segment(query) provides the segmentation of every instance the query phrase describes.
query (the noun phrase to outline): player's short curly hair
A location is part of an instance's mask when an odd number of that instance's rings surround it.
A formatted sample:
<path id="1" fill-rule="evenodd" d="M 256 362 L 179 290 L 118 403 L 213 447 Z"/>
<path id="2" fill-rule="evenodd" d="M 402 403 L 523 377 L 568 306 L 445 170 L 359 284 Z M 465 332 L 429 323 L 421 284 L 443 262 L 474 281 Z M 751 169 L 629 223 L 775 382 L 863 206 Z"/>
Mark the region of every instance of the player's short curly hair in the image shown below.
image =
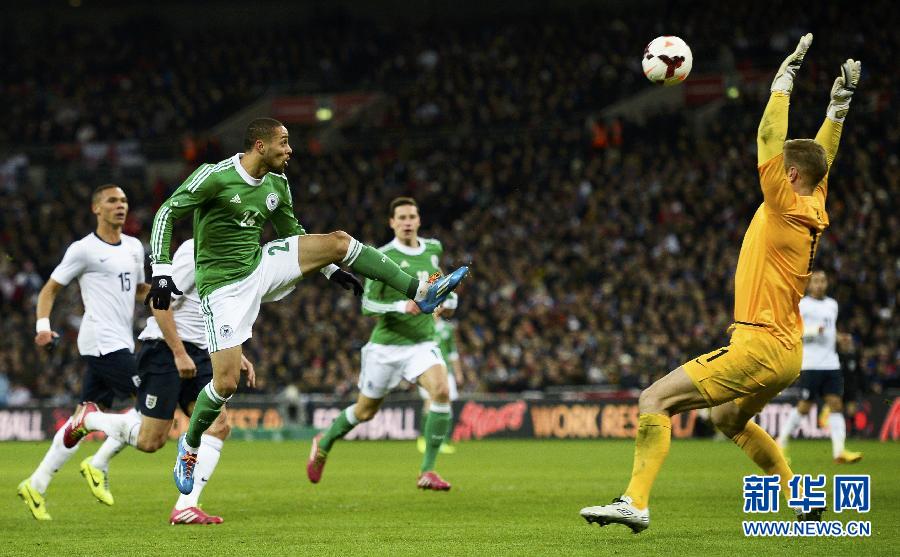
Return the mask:
<path id="1" fill-rule="evenodd" d="M 785 171 L 792 166 L 797 168 L 810 188 L 814 189 L 826 176 L 828 169 L 825 149 L 812 139 L 793 139 L 785 141 L 783 150 Z"/>
<path id="2" fill-rule="evenodd" d="M 411 197 L 398 197 L 393 199 L 390 203 L 389 208 L 389 217 L 393 219 L 395 212 L 395 208 L 406 205 L 412 205 L 418 209 L 418 205 L 416 201 Z"/>
<path id="3" fill-rule="evenodd" d="M 282 122 L 272 118 L 258 118 L 251 121 L 247 127 L 244 139 L 244 147 L 245 151 L 249 151 L 255 144 L 256 140 L 269 141 L 275 133 L 275 130 L 283 126 Z"/>

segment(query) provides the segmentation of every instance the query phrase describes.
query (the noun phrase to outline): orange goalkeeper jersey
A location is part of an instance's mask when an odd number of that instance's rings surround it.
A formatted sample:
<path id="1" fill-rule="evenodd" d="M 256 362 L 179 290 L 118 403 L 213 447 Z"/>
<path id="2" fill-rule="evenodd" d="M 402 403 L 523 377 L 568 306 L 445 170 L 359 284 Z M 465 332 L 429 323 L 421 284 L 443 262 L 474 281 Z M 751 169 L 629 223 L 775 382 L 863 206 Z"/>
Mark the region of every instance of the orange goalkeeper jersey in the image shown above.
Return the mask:
<path id="1" fill-rule="evenodd" d="M 789 349 L 801 341 L 802 322 L 799 312 L 799 301 L 807 286 L 817 245 L 821 234 L 829 224 L 825 206 L 827 190 L 827 175 L 810 196 L 800 196 L 794 192 L 786 176 L 782 154 L 778 154 L 758 167 L 764 200 L 756 212 L 744 237 L 735 275 L 735 306 L 734 317 L 737 325 L 765 328 Z"/>

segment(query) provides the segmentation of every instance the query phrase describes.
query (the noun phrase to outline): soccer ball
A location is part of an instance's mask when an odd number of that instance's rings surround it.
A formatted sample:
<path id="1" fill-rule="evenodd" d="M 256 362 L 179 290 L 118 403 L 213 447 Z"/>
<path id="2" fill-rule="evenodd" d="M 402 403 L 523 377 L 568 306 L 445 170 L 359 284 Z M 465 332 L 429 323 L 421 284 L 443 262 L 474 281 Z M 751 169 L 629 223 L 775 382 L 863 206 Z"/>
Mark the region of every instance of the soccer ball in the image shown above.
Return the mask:
<path id="1" fill-rule="evenodd" d="M 657 84 L 667 86 L 677 84 L 685 80 L 691 71 L 693 58 L 690 48 L 683 40 L 676 36 L 660 36 L 649 43 L 645 49 L 642 61 L 643 72 L 650 81 Z"/>

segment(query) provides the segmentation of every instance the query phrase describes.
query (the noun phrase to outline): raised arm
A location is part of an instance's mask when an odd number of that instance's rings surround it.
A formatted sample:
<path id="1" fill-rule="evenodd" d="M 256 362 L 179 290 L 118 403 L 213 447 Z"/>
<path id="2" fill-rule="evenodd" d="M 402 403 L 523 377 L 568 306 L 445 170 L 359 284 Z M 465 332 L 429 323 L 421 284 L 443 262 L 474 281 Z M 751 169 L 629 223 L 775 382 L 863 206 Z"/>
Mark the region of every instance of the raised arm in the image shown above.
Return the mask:
<path id="1" fill-rule="evenodd" d="M 801 38 L 794 52 L 789 55 L 780 66 L 771 86 L 771 94 L 759 126 L 757 139 L 758 149 L 758 166 L 782 153 L 784 142 L 787 138 L 789 98 L 792 91 L 794 78 L 812 42 L 812 34 L 808 33 Z"/>
<path id="2" fill-rule="evenodd" d="M 850 102 L 858 84 L 861 71 L 861 62 L 848 59 L 841 67 L 841 75 L 835 79 L 831 92 L 831 98 L 826 113 L 826 117 L 814 140 L 825 149 L 829 169 L 836 155 L 839 144 L 844 120 L 849 110 Z"/>

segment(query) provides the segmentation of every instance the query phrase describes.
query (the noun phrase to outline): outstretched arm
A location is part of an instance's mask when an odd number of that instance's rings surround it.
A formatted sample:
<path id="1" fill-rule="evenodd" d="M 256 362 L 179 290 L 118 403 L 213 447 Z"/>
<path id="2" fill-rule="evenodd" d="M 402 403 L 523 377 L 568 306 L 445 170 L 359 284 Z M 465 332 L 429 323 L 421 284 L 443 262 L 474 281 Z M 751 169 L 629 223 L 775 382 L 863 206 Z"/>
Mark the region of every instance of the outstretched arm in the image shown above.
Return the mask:
<path id="1" fill-rule="evenodd" d="M 831 92 L 831 99 L 826 112 L 826 117 L 814 140 L 825 149 L 829 170 L 837 152 L 842 130 L 843 122 L 849 110 L 850 101 L 859 81 L 861 69 L 861 62 L 848 59 L 841 67 L 841 75 L 835 79 Z"/>
<path id="2" fill-rule="evenodd" d="M 758 165 L 765 163 L 783 151 L 783 145 L 787 135 L 789 99 L 793 86 L 794 79 L 812 42 L 812 34 L 808 33 L 801 38 L 794 52 L 789 55 L 784 61 L 776 74 L 771 87 L 771 94 L 759 126 L 757 139 L 758 147 Z"/>
<path id="3" fill-rule="evenodd" d="M 757 164 L 761 165 L 782 153 L 788 130 L 789 94 L 781 91 L 773 91 L 767 104 L 758 129 L 757 143 L 758 149 L 758 159 Z"/>

